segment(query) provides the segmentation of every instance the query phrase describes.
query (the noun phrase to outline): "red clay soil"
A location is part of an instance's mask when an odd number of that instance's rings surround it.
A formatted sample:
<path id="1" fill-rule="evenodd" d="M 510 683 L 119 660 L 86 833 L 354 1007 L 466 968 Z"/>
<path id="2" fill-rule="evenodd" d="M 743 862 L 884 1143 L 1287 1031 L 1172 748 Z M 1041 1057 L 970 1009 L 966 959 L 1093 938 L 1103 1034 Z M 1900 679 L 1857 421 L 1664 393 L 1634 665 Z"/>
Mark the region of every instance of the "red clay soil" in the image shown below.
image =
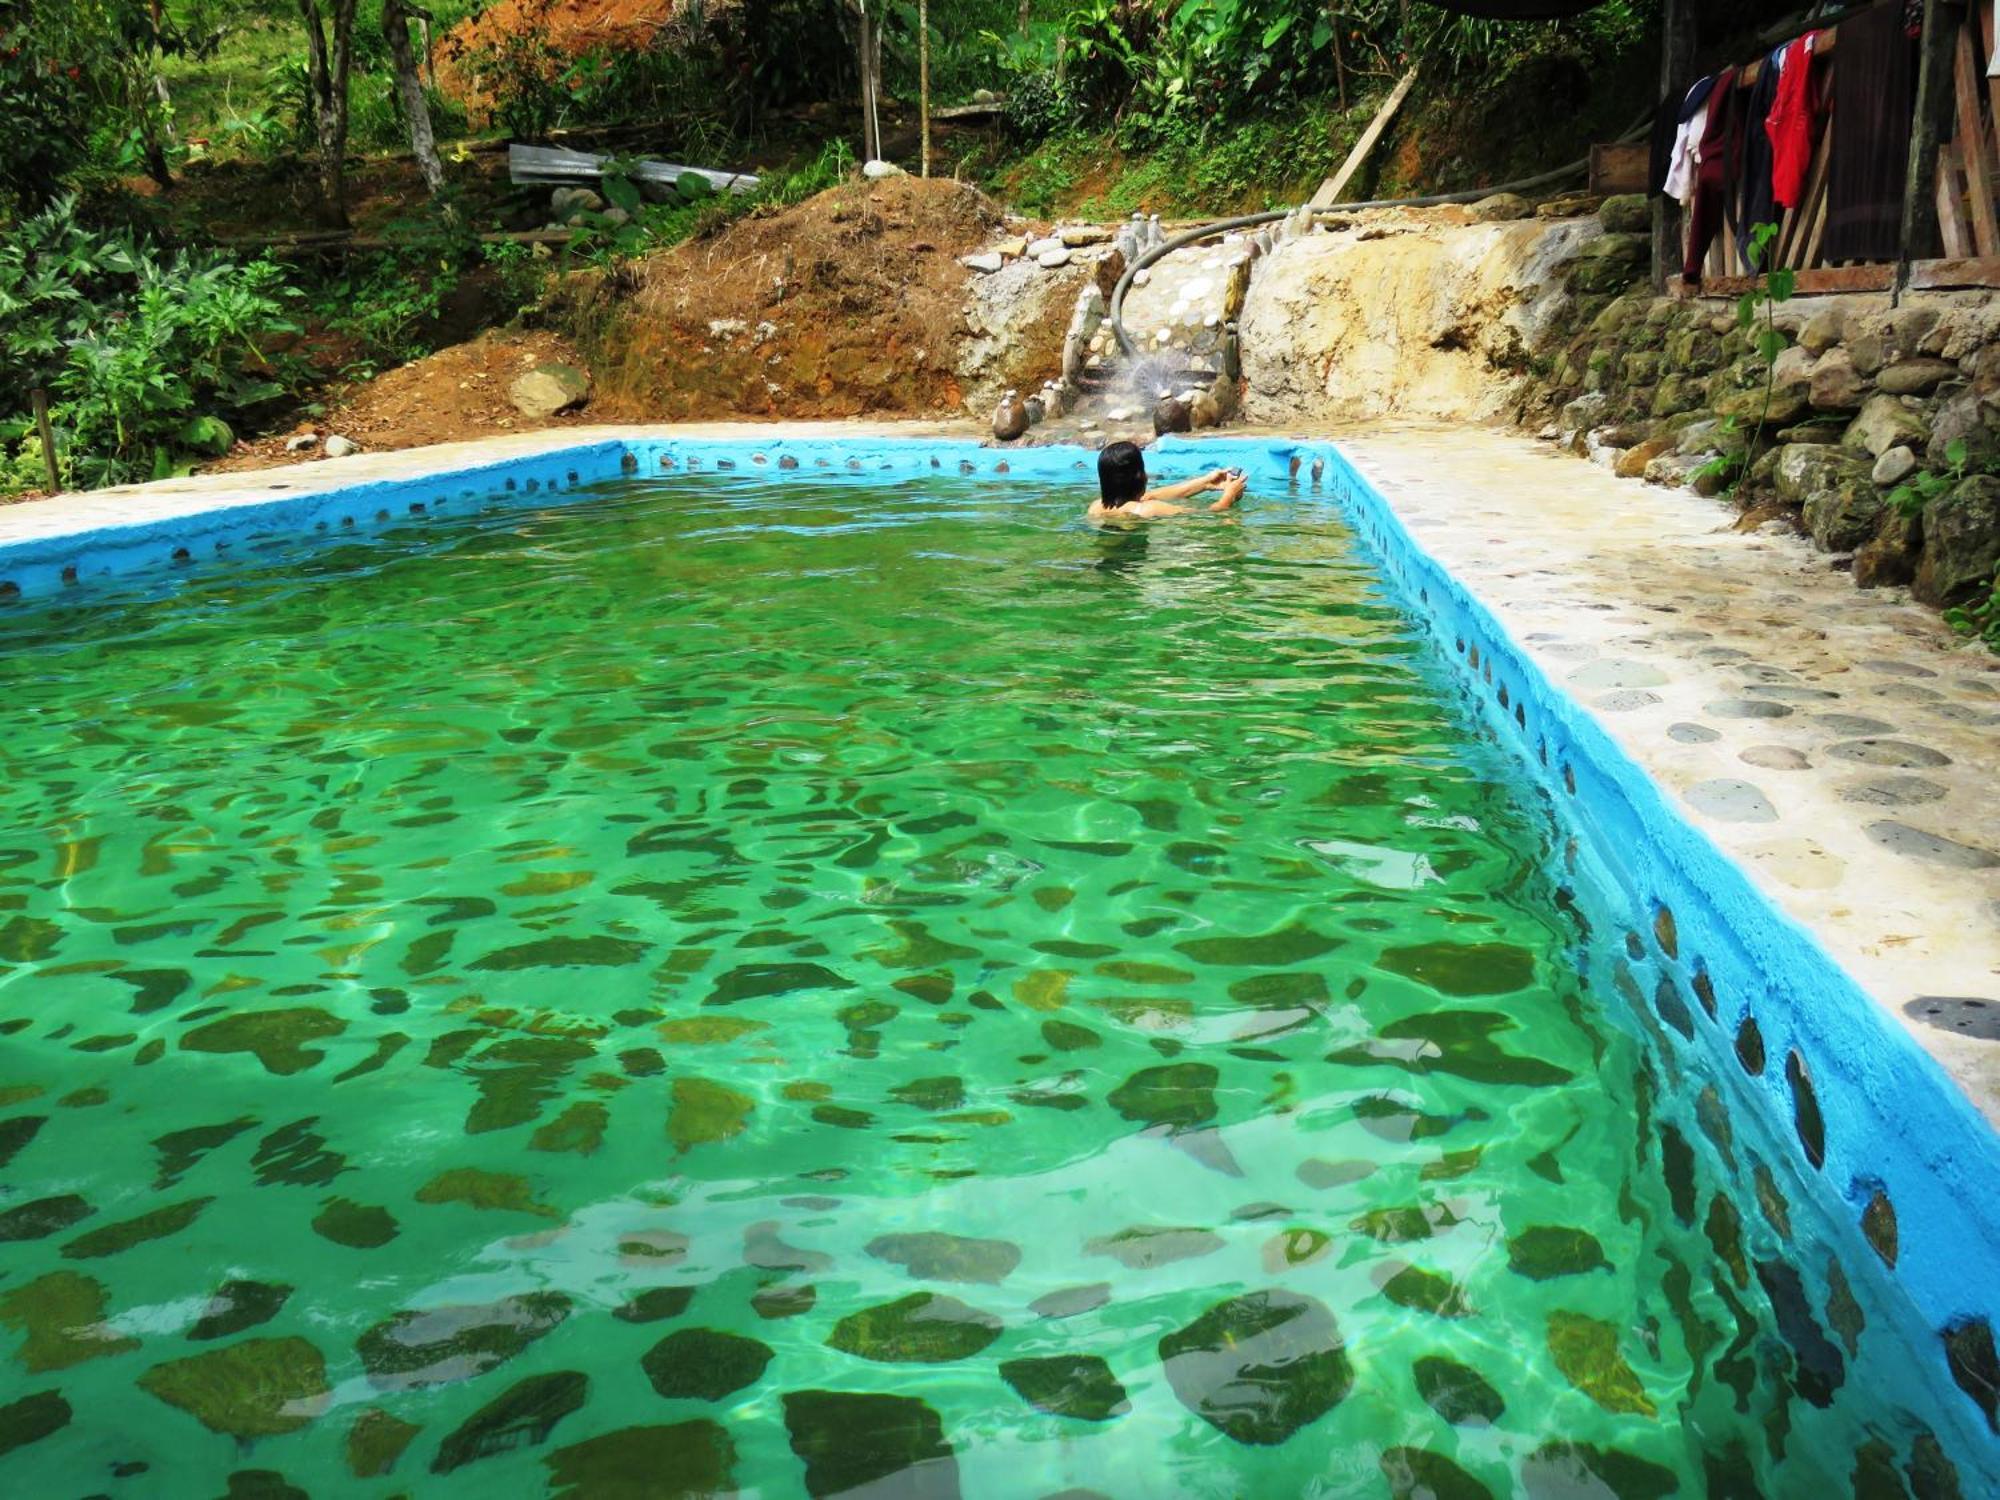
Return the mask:
<path id="1" fill-rule="evenodd" d="M 478 86 L 473 62 L 509 42 L 529 37 L 546 49 L 550 64 L 588 52 L 646 50 L 661 43 L 662 34 L 674 28 L 678 0 L 498 0 L 464 20 L 434 44 L 432 58 L 438 82 L 445 92 L 466 106 L 477 122 L 484 120 L 492 102 Z"/>
<path id="2" fill-rule="evenodd" d="M 579 363 L 570 344 L 552 333 L 498 331 L 443 350 L 331 395 L 325 416 L 303 421 L 290 431 L 240 443 L 225 457 L 205 467 L 210 471 L 248 470 L 322 458 L 320 445 L 296 454 L 285 451 L 286 440 L 297 433 L 340 434 L 370 450 L 384 451 L 613 419 L 599 403 L 543 421 L 529 422 L 510 404 L 507 387 L 524 371 L 544 362 Z"/>
<path id="3" fill-rule="evenodd" d="M 956 369 L 964 327 L 965 271 L 957 258 L 988 243 L 1001 221 L 998 209 L 974 188 L 952 180 L 899 177 L 840 186 L 786 210 L 755 215 L 633 266 L 572 279 L 555 317 L 583 353 L 603 398 L 628 416 L 657 420 L 694 420 L 727 417 L 816 419 L 877 414 L 933 415 L 958 412 L 962 396 Z"/>

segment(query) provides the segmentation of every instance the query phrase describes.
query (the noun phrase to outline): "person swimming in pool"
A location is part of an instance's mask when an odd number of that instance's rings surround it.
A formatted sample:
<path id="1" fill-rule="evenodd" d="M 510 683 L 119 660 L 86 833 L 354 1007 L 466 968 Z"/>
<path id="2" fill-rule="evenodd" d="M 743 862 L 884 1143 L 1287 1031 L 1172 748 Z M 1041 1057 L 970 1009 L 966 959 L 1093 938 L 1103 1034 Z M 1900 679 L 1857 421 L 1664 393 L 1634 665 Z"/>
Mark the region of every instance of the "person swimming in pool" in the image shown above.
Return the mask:
<path id="1" fill-rule="evenodd" d="M 1087 519 L 1096 522 L 1163 519 L 1199 513 L 1194 509 L 1173 503 L 1212 490 L 1220 491 L 1221 498 L 1199 510 L 1218 513 L 1232 509 L 1244 492 L 1248 480 L 1240 472 L 1218 469 L 1194 479 L 1156 489 L 1147 489 L 1147 474 L 1141 450 L 1131 442 L 1120 441 L 1108 445 L 1101 451 L 1098 463 L 1101 496 L 1088 507 Z"/>

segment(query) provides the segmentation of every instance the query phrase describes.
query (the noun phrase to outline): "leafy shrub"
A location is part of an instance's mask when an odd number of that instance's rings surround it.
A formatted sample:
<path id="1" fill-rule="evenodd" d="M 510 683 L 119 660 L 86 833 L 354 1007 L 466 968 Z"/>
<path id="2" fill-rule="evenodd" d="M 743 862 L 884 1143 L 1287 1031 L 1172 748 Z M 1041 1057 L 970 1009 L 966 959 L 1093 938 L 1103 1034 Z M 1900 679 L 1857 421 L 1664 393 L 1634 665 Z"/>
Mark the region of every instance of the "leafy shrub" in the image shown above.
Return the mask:
<path id="1" fill-rule="evenodd" d="M 129 238 L 104 236 L 78 223 L 71 197 L 18 224 L 0 246 L 0 390 L 10 398 L 10 434 L 25 435 L 27 393 L 35 388 L 49 389 L 64 480 L 86 488 L 171 473 L 189 452 L 227 446 L 227 427 L 215 423 L 282 393 L 259 344 L 296 328 L 284 314 L 289 294 L 280 269 L 265 259 L 241 264 L 225 256 L 181 251 L 166 256 Z"/>

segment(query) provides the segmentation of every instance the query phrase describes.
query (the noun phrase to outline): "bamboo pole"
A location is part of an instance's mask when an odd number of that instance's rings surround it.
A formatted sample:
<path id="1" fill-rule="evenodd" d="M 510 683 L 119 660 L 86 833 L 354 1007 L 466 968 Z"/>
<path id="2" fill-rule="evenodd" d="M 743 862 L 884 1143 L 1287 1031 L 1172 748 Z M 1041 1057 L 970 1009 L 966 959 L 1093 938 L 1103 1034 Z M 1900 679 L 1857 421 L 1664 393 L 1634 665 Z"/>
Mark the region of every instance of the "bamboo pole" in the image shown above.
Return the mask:
<path id="1" fill-rule="evenodd" d="M 1911 260 L 1931 253 L 1937 234 L 1936 205 L 1937 156 L 1952 99 L 1953 52 L 1959 12 L 1939 0 L 1924 0 L 1922 48 L 1899 238 L 1897 286 L 1905 284 Z"/>
<path id="2" fill-rule="evenodd" d="M 49 401 L 45 390 L 37 388 L 30 392 L 33 415 L 37 426 L 51 494 L 61 493 L 62 486 L 49 414 Z"/>
<path id="3" fill-rule="evenodd" d="M 920 176 L 929 178 L 931 170 L 931 134 L 929 61 L 928 0 L 919 0 L 918 7 L 919 41 L 919 95 L 921 130 Z"/>

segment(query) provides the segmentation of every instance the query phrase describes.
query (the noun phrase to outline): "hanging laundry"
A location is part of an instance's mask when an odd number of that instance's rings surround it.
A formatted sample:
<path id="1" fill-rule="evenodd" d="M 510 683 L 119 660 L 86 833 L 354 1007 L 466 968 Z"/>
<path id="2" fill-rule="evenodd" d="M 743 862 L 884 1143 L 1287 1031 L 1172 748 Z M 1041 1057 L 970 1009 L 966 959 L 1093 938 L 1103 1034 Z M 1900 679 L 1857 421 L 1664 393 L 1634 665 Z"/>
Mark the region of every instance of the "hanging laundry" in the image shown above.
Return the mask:
<path id="1" fill-rule="evenodd" d="M 1683 270 L 1684 281 L 1695 286 L 1702 280 L 1702 266 L 1710 246 L 1722 227 L 1731 166 L 1740 154 L 1740 132 L 1737 128 L 1743 114 L 1735 85 L 1739 70 L 1729 67 L 1717 76 L 1697 149 L 1687 245 Z"/>
<path id="2" fill-rule="evenodd" d="M 1698 80 L 1685 96 L 1677 116 L 1676 132 L 1669 148 L 1664 174 L 1656 179 L 1660 184 L 1659 190 L 1685 204 L 1691 198 L 1696 149 L 1706 124 L 1706 109 L 1716 82 L 1715 76 Z"/>
<path id="3" fill-rule="evenodd" d="M 1838 63 L 1832 70 L 1832 135 L 1829 160 L 1828 209 L 1822 252 L 1825 262 L 1889 262 L 1898 255 L 1902 201 L 1908 168 L 1913 107 L 1914 53 L 1900 4 L 1867 9 L 1840 22 Z"/>
<path id="4" fill-rule="evenodd" d="M 1789 210 L 1798 207 L 1825 111 L 1825 98 L 1814 55 L 1821 32 L 1809 32 L 1787 46 L 1776 102 L 1766 124 L 1772 155 L 1772 198 L 1778 207 Z"/>
<path id="5" fill-rule="evenodd" d="M 1748 96 L 1739 170 L 1735 173 L 1734 218 L 1738 251 L 1748 261 L 1755 225 L 1776 220 L 1773 202 L 1773 149 L 1767 126 L 1781 87 L 1783 47 L 1766 57 Z"/>

